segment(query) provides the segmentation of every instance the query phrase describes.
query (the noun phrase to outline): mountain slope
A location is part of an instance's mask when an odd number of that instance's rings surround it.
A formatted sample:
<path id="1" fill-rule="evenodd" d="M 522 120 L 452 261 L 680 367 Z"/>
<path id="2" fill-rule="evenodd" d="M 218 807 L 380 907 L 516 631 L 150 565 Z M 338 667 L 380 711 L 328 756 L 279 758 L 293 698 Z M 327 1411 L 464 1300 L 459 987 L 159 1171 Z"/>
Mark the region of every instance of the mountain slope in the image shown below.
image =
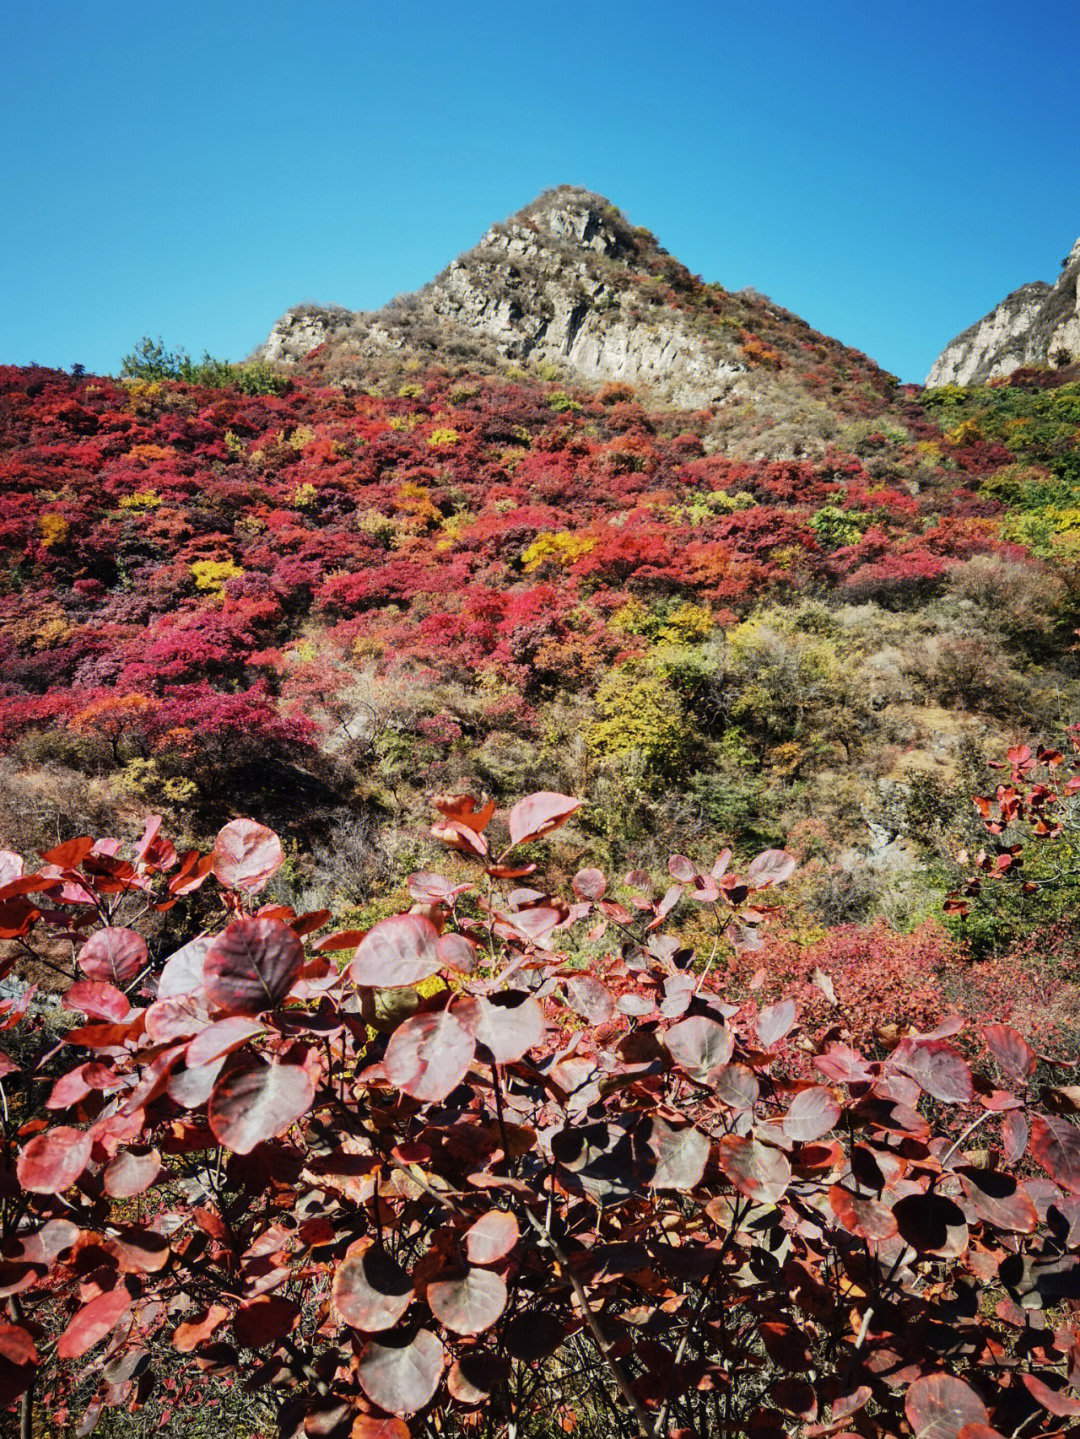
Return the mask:
<path id="1" fill-rule="evenodd" d="M 505 222 L 496 226 L 424 288 L 371 313 L 354 313 L 339 307 L 298 306 L 278 320 L 256 357 L 306 369 L 345 386 L 370 387 L 373 370 L 392 358 L 492 370 L 528 367 L 542 378 L 560 377 L 579 383 L 623 382 L 648 390 L 661 404 L 690 409 L 752 405 L 782 431 L 756 452 L 776 457 L 822 450 L 829 409 L 857 415 L 868 393 L 877 409 L 896 383 L 861 355 L 813 331 L 806 323 L 753 292 L 730 293 L 693 275 L 645 230 L 633 228 L 607 199 L 567 185 L 546 193 Z M 794 422 L 802 429 L 802 442 L 790 431 Z"/>
<path id="2" fill-rule="evenodd" d="M 1007 375 L 1022 367 L 1052 365 L 1059 368 L 1080 360 L 1080 238 L 1064 262 L 1061 274 L 1054 286 L 1040 280 L 1025 285 L 1010 294 L 988 314 L 953 339 L 939 355 L 927 377 L 927 387 L 978 384 Z"/>

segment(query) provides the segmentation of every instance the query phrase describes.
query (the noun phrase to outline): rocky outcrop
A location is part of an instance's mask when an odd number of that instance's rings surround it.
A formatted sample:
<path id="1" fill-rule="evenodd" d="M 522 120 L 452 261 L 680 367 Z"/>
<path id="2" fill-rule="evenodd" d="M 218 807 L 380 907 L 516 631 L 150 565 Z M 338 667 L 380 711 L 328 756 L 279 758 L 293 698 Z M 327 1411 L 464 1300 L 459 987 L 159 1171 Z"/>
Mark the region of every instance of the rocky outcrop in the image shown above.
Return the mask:
<path id="1" fill-rule="evenodd" d="M 421 291 L 397 299 L 380 311 L 365 313 L 306 305 L 290 310 L 276 324 L 256 357 L 293 365 L 327 340 L 361 359 L 383 349 L 433 350 L 478 362 L 546 363 L 582 382 L 618 380 L 653 389 L 674 406 L 703 407 L 722 400 L 745 369 L 735 341 L 696 331 L 692 314 L 650 296 L 640 282 L 658 272 L 676 286 L 690 274 L 662 250 L 649 232 L 636 230 L 604 198 L 574 187 L 561 187 L 544 195 L 506 222 L 491 228 L 476 247 L 462 255 Z"/>
<path id="2" fill-rule="evenodd" d="M 981 383 L 1007 375 L 1022 366 L 1062 366 L 1080 361 L 1080 238 L 1064 262 L 1061 275 L 1054 285 L 1039 281 L 1024 285 L 1004 299 L 993 311 L 952 340 L 940 354 L 926 379 L 927 386 Z"/>

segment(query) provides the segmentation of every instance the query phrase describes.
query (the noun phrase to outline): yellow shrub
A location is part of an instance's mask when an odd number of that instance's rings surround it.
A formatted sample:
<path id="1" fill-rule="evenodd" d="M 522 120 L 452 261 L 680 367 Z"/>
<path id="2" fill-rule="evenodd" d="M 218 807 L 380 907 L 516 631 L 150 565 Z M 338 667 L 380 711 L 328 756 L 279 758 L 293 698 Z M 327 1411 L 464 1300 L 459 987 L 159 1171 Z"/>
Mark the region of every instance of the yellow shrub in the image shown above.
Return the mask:
<path id="1" fill-rule="evenodd" d="M 458 442 L 459 434 L 457 430 L 451 427 L 440 427 L 432 431 L 428 438 L 428 445 L 436 448 L 451 447 Z"/>
<path id="2" fill-rule="evenodd" d="M 676 693 L 662 676 L 632 663 L 607 673 L 595 696 L 596 718 L 586 727 L 585 738 L 590 750 L 599 757 L 609 757 L 637 752 L 641 754 L 649 768 L 661 771 L 677 770 L 686 757 L 691 736 Z"/>
<path id="3" fill-rule="evenodd" d="M 658 635 L 658 639 L 664 642 L 680 644 L 686 644 L 705 639 L 712 633 L 715 627 L 715 622 L 708 608 L 685 601 L 675 607 L 668 616 Z"/>
<path id="4" fill-rule="evenodd" d="M 69 522 L 60 515 L 53 513 L 45 513 L 39 519 L 39 530 L 41 534 L 43 546 L 48 549 L 62 545 L 68 537 L 70 530 Z"/>
<path id="5" fill-rule="evenodd" d="M 310 483 L 303 483 L 296 486 L 292 496 L 292 503 L 295 508 L 302 509 L 309 509 L 314 503 L 317 497 L 317 489 Z"/>
<path id="6" fill-rule="evenodd" d="M 287 442 L 290 447 L 299 452 L 303 450 L 315 437 L 315 431 L 309 426 L 298 426 L 289 437 Z"/>
<path id="7" fill-rule="evenodd" d="M 154 490 L 134 492 L 121 498 L 118 503 L 121 510 L 144 511 L 155 509 L 163 502 Z"/>
<path id="8" fill-rule="evenodd" d="M 522 554 L 523 567 L 527 571 L 535 570 L 548 560 L 567 566 L 594 549 L 598 541 L 593 537 L 564 531 L 555 533 L 543 532 Z"/>
<path id="9" fill-rule="evenodd" d="M 230 560 L 200 560 L 191 565 L 191 573 L 197 588 L 201 591 L 222 595 L 227 581 L 243 574 L 243 569 Z"/>

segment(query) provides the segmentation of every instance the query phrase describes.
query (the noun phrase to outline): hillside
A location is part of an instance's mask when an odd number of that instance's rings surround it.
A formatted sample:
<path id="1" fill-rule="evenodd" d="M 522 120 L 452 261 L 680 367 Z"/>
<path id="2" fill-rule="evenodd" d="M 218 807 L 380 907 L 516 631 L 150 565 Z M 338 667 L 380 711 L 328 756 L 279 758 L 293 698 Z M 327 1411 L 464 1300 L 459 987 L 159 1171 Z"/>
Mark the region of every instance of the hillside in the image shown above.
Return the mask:
<path id="1" fill-rule="evenodd" d="M 1007 375 L 1025 366 L 1065 368 L 1080 362 L 1080 238 L 1063 261 L 1059 278 L 1054 284 L 1038 281 L 1023 285 L 1000 302 L 991 312 L 951 340 L 936 360 L 926 380 L 927 386 L 982 384 Z"/>

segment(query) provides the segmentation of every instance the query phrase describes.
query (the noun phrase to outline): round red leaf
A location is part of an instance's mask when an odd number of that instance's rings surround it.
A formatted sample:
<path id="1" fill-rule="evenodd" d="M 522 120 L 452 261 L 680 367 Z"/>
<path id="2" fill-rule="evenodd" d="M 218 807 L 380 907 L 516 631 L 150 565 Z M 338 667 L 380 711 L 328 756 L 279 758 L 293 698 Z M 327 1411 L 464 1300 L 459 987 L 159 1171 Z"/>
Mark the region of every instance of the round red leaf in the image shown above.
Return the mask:
<path id="1" fill-rule="evenodd" d="M 782 1152 L 751 1138 L 729 1135 L 719 1140 L 718 1159 L 720 1167 L 741 1194 L 759 1203 L 774 1204 L 782 1197 L 791 1179 L 790 1165 Z"/>
<path id="2" fill-rule="evenodd" d="M 672 1026 L 664 1036 L 664 1041 L 674 1061 L 700 1082 L 713 1083 L 718 1073 L 729 1061 L 733 1052 L 733 1039 L 730 1031 L 716 1021 L 703 1016 L 693 1016 Z"/>
<path id="3" fill-rule="evenodd" d="M 795 1096 L 783 1121 L 784 1131 L 788 1138 L 801 1143 L 811 1142 L 830 1132 L 835 1126 L 841 1114 L 841 1107 L 831 1092 L 823 1086 L 816 1086 L 802 1091 Z"/>
<path id="4" fill-rule="evenodd" d="M 143 1192 L 154 1184 L 161 1172 L 161 1158 L 156 1148 L 142 1151 L 128 1150 L 118 1154 L 106 1167 L 103 1178 L 105 1192 L 112 1198 L 120 1199 L 133 1197 Z"/>
<path id="5" fill-rule="evenodd" d="M 414 985 L 437 972 L 441 964 L 438 952 L 439 935 L 431 921 L 424 916 L 408 914 L 389 917 L 375 924 L 358 946 L 349 971 L 353 982 L 359 986 L 390 987 Z"/>
<path id="6" fill-rule="evenodd" d="M 409 1335 L 387 1337 L 385 1342 L 368 1341 L 360 1355 L 357 1367 L 357 1377 L 366 1396 L 380 1408 L 404 1418 L 425 1407 L 437 1390 L 445 1361 L 443 1346 L 435 1335 L 423 1328 Z"/>
<path id="7" fill-rule="evenodd" d="M 60 1194 L 77 1181 L 89 1162 L 92 1144 L 89 1134 L 69 1126 L 58 1126 L 34 1137 L 23 1147 L 17 1162 L 17 1177 L 23 1189 L 36 1193 Z"/>
<path id="8" fill-rule="evenodd" d="M 967 1425 L 988 1423 L 989 1417 L 988 1410 L 976 1392 L 962 1380 L 947 1374 L 920 1377 L 911 1384 L 905 1400 L 905 1413 L 916 1439 L 957 1439 L 960 1430 Z"/>
<path id="9" fill-rule="evenodd" d="M 509 827 L 511 843 L 517 845 L 547 834 L 561 825 L 581 806 L 581 800 L 552 792 L 539 792 L 518 801 L 511 810 L 509 817 Z"/>
<path id="10" fill-rule="evenodd" d="M 227 1073 L 217 1083 L 210 1097 L 208 1115 L 211 1130 L 221 1144 L 237 1153 L 246 1154 L 263 1142 L 282 1134 L 308 1111 L 314 1098 L 314 1081 L 306 1069 L 297 1064 L 267 1063 L 256 1057 Z"/>
<path id="11" fill-rule="evenodd" d="M 89 978 L 118 986 L 131 982 L 147 962 L 148 952 L 145 940 L 136 932 L 126 928 L 106 927 L 93 934 L 81 948 L 77 957 L 77 964 Z"/>
<path id="12" fill-rule="evenodd" d="M 435 1318 L 448 1329 L 459 1335 L 475 1335 L 491 1327 L 501 1315 L 507 1303 L 507 1287 L 500 1275 L 489 1269 L 469 1267 L 446 1273 L 443 1277 L 428 1284 L 426 1294 L 427 1302 Z"/>
<path id="13" fill-rule="evenodd" d="M 412 1299 L 412 1284 L 408 1275 L 386 1251 L 373 1246 L 360 1253 L 348 1255 L 337 1268 L 332 1285 L 333 1302 L 342 1319 L 353 1328 L 369 1333 L 378 1332 L 392 1327 L 404 1314 Z"/>
<path id="14" fill-rule="evenodd" d="M 303 945 L 293 931 L 279 920 L 271 918 L 245 918 L 233 922 L 215 939 L 204 959 L 203 976 L 206 993 L 213 1002 L 235 1014 L 255 1015 L 278 1005 L 288 993 L 303 963 Z"/>
<path id="15" fill-rule="evenodd" d="M 519 1237 L 519 1227 L 514 1214 L 501 1210 L 492 1210 L 476 1221 L 465 1233 L 466 1252 L 471 1263 L 481 1265 L 495 1264 L 507 1255 L 515 1246 Z"/>
<path id="16" fill-rule="evenodd" d="M 448 1011 L 416 1015 L 404 1021 L 395 1031 L 387 1045 L 383 1066 L 391 1083 L 414 1098 L 426 1102 L 437 1102 L 446 1097 L 465 1077 L 475 1052 L 475 1040 Z"/>
<path id="17" fill-rule="evenodd" d="M 58 1340 L 56 1354 L 61 1359 L 79 1358 L 108 1334 L 130 1307 L 131 1297 L 124 1285 L 119 1286 L 96 1297 L 77 1311 Z"/>
<path id="18" fill-rule="evenodd" d="M 239 818 L 225 825 L 217 835 L 212 855 L 212 871 L 223 885 L 249 893 L 255 893 L 262 889 L 284 861 L 284 853 L 279 839 L 272 830 L 249 819 Z"/>

